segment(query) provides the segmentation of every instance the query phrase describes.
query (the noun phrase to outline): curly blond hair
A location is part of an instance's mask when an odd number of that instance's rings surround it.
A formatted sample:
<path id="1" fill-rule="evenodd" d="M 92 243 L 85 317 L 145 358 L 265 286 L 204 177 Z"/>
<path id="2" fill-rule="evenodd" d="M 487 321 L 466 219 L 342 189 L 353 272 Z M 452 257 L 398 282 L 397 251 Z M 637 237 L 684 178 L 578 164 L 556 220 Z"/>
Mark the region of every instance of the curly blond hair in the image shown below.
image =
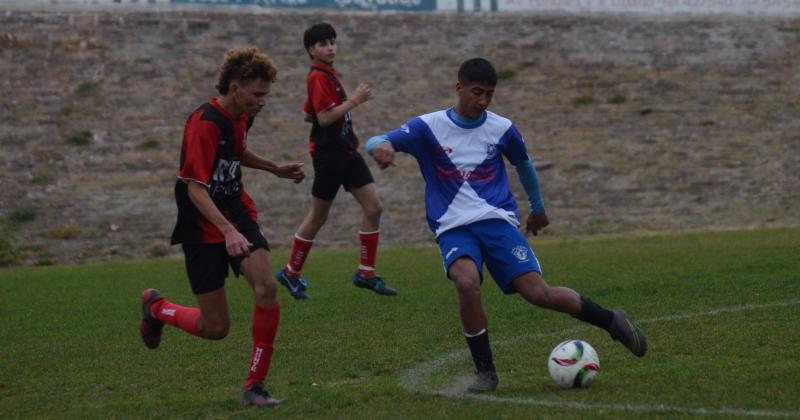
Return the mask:
<path id="1" fill-rule="evenodd" d="M 228 94 L 230 83 L 234 81 L 247 82 L 258 79 L 262 79 L 271 83 L 276 80 L 277 72 L 277 68 L 272 62 L 267 55 L 261 52 L 255 47 L 246 47 L 233 49 L 227 52 L 224 63 L 220 69 L 218 81 L 216 88 L 219 93 L 223 95 Z"/>

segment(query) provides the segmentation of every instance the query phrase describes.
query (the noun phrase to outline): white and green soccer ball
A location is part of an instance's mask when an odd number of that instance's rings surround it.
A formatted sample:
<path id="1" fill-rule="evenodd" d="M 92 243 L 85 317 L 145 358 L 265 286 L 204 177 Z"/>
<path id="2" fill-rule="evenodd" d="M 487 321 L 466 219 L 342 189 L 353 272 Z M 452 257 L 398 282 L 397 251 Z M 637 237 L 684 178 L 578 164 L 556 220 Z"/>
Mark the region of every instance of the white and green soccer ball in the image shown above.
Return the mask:
<path id="1" fill-rule="evenodd" d="M 586 388 L 595 380 L 599 372 L 600 365 L 598 355 L 592 346 L 587 342 L 580 340 L 567 340 L 557 345 L 550 354 L 548 360 L 548 367 L 550 375 L 557 385 L 562 388 Z"/>

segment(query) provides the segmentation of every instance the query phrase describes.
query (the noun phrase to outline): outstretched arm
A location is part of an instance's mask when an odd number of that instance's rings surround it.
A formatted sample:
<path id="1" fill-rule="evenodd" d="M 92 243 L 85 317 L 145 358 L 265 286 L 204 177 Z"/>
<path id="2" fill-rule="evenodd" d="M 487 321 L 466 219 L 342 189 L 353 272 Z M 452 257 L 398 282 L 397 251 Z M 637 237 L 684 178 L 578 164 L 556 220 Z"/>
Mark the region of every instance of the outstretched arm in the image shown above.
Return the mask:
<path id="1" fill-rule="evenodd" d="M 532 160 L 528 159 L 519 162 L 515 167 L 519 176 L 520 181 L 528 197 L 531 211 L 526 222 L 526 233 L 533 233 L 534 236 L 549 224 L 542 197 L 538 178 Z"/>
<path id="2" fill-rule="evenodd" d="M 256 154 L 247 149 L 245 149 L 241 159 L 241 164 L 247 167 L 264 170 L 272 173 L 280 178 L 284 178 L 294 180 L 295 183 L 299 183 L 305 178 L 305 174 L 302 169 L 303 163 L 292 163 L 283 165 L 279 165 L 272 161 Z"/>
<path id="3" fill-rule="evenodd" d="M 395 156 L 395 150 L 392 144 L 386 135 L 382 135 L 380 136 L 375 136 L 368 141 L 366 147 L 368 154 L 372 155 L 373 157 L 379 165 L 381 169 L 385 169 L 391 166 L 396 166 L 394 162 Z"/>

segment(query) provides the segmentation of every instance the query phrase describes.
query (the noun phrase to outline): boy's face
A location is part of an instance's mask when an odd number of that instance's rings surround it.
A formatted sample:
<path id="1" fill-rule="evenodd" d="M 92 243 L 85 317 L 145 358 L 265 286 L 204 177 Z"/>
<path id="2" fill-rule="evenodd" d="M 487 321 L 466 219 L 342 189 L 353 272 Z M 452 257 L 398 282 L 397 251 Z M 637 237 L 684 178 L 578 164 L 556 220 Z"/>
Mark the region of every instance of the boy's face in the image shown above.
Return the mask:
<path id="1" fill-rule="evenodd" d="M 463 85 L 458 81 L 456 85 L 456 90 L 458 98 L 458 110 L 464 114 L 461 116 L 471 119 L 476 119 L 480 118 L 489 106 L 491 102 L 495 89 L 495 87 L 486 82 L 473 82 Z"/>
<path id="2" fill-rule="evenodd" d="M 331 39 L 317 42 L 308 49 L 308 52 L 312 59 L 328 66 L 332 66 L 337 50 L 336 42 L 335 39 Z"/>
<path id="3" fill-rule="evenodd" d="M 251 116 L 256 116 L 265 105 L 267 96 L 270 90 L 271 83 L 263 79 L 255 79 L 255 80 L 244 82 L 233 82 L 231 85 L 231 92 L 235 100 L 236 105 L 240 108 L 241 111 Z"/>

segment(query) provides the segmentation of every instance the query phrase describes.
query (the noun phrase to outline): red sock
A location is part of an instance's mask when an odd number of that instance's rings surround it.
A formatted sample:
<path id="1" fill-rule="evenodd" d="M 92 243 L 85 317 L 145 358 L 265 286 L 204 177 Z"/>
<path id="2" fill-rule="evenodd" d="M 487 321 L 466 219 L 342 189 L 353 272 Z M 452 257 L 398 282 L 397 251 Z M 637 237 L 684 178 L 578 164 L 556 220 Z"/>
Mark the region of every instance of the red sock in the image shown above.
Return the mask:
<path id="1" fill-rule="evenodd" d="M 253 348 L 251 356 L 251 363 L 248 378 L 245 387 L 247 389 L 255 382 L 263 382 L 268 373 L 273 352 L 275 338 L 280 320 L 280 304 L 270 308 L 264 308 L 256 305 L 253 320 L 252 330 L 253 344 Z"/>
<path id="2" fill-rule="evenodd" d="M 152 303 L 151 309 L 156 318 L 167 324 L 174 326 L 196 336 L 201 336 L 197 327 L 200 316 L 200 311 L 198 308 L 179 306 L 164 299 Z"/>
<path id="3" fill-rule="evenodd" d="M 289 276 L 293 278 L 299 278 L 301 270 L 313 244 L 313 240 L 307 240 L 302 238 L 295 234 L 293 244 L 289 261 L 286 267 L 286 271 Z"/>
<path id="4" fill-rule="evenodd" d="M 377 250 L 379 239 L 379 231 L 372 232 L 359 232 L 360 242 L 361 242 L 360 251 L 361 255 L 360 256 L 359 273 L 362 277 L 371 278 L 375 276 L 375 266 L 377 254 Z"/>

